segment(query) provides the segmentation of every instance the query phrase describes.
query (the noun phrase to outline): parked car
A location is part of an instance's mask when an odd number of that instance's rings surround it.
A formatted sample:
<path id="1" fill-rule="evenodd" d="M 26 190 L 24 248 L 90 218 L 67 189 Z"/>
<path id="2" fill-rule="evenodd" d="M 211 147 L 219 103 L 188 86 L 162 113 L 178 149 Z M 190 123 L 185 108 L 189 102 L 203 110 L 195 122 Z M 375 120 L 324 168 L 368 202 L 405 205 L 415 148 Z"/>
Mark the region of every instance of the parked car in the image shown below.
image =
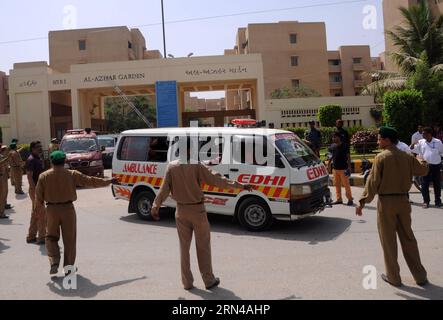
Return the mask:
<path id="1" fill-rule="evenodd" d="M 112 168 L 112 161 L 115 148 L 118 139 L 118 135 L 100 135 L 97 137 L 100 148 L 104 149 L 104 151 L 102 151 L 102 156 L 103 164 L 105 169 L 109 169 Z"/>
<path id="2" fill-rule="evenodd" d="M 105 148 L 100 148 L 96 134 L 90 129 L 79 129 L 75 130 L 68 130 L 61 142 L 60 149 L 66 153 L 67 157 L 65 167 L 70 169 L 79 171 L 87 175 L 102 177 L 104 176 L 104 170 L 101 151 Z"/>

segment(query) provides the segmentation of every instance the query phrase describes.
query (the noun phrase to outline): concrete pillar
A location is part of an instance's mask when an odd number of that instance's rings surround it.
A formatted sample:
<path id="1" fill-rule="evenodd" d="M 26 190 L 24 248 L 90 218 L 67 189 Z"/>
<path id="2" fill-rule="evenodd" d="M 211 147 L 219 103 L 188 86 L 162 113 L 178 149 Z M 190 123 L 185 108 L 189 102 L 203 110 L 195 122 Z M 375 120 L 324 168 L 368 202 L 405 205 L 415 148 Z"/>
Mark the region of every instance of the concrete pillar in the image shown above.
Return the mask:
<path id="1" fill-rule="evenodd" d="M 71 92 L 71 96 L 72 116 L 72 121 L 73 129 L 77 129 L 80 128 L 81 122 L 80 118 L 79 101 L 79 91 L 76 89 L 72 89 Z"/>

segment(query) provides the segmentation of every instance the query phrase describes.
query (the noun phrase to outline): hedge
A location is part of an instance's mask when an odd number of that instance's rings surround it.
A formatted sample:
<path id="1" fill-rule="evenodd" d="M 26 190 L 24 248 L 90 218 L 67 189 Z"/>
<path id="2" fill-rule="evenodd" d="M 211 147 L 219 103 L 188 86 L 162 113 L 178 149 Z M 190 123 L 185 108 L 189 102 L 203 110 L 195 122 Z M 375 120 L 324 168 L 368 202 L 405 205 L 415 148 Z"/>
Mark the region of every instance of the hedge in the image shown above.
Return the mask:
<path id="1" fill-rule="evenodd" d="M 342 110 L 341 106 L 337 105 L 323 105 L 325 106 L 320 106 L 318 113 L 318 118 L 322 127 L 332 127 L 336 125 L 336 121 L 342 118 Z"/>

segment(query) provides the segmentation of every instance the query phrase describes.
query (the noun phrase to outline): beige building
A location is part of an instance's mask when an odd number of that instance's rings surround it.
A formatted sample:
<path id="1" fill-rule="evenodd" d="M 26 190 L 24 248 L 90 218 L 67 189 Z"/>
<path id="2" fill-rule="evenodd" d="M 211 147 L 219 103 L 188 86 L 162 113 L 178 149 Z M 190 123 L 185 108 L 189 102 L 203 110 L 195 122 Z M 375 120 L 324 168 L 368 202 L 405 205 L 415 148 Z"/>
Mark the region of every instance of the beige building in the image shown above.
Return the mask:
<path id="1" fill-rule="evenodd" d="M 392 30 L 396 26 L 401 25 L 404 19 L 399 9 L 401 7 L 409 8 L 410 7 L 418 4 L 421 0 L 383 0 L 383 10 L 384 24 L 385 30 Z M 398 71 L 398 69 L 394 62 L 389 58 L 389 53 L 396 52 L 395 46 L 389 36 L 385 36 L 385 47 L 386 52 L 381 56 L 384 61 L 385 69 L 389 71 Z M 427 1 L 431 10 L 435 16 L 443 14 L 443 0 L 422 0 Z"/>
<path id="2" fill-rule="evenodd" d="M 130 29 L 122 26 L 120 27 L 98 28 L 55 31 L 49 32 L 49 64 L 51 69 L 61 72 L 70 72 L 70 65 L 105 62 L 140 60 L 148 58 L 159 58 L 154 51 L 147 51 L 145 39 L 141 32 L 137 29 Z"/>
<path id="3" fill-rule="evenodd" d="M 9 113 L 9 106 L 8 87 L 8 78 L 5 72 L 0 72 L 0 114 L 5 114 Z"/>
<path id="4" fill-rule="evenodd" d="M 240 28 L 237 33 L 235 49 L 225 49 L 225 55 L 257 53 L 262 54 L 266 98 L 270 98 L 273 91 L 280 88 L 304 87 L 316 90 L 323 96 L 353 96 L 359 93 L 368 80 L 362 76 L 363 72 L 372 70 L 372 60 L 369 46 L 342 46 L 336 51 L 327 51 L 326 28 L 324 22 L 311 22 L 305 23 L 294 21 L 289 22 L 249 24 L 247 28 Z M 242 97 L 233 97 L 234 92 L 227 96 L 228 102 L 237 101 L 233 103 L 228 103 L 228 106 L 238 106 L 248 98 Z"/>

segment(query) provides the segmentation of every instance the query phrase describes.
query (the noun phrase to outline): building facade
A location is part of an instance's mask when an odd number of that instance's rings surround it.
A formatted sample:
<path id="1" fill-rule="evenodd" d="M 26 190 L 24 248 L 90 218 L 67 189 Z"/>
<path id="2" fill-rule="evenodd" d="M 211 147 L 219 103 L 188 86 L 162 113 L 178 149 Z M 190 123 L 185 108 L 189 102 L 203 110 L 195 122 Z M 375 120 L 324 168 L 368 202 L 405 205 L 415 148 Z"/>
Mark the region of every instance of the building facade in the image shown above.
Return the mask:
<path id="1" fill-rule="evenodd" d="M 305 23 L 294 21 L 289 22 L 249 24 L 247 28 L 239 28 L 237 34 L 235 48 L 225 50 L 226 55 L 257 53 L 262 55 L 265 80 L 265 93 L 267 98 L 271 98 L 272 93 L 277 89 L 285 88 L 302 87 L 313 89 L 323 96 L 353 96 L 359 94 L 362 89 L 370 80 L 362 75 L 372 70 L 372 60 L 369 46 L 342 46 L 336 51 L 327 51 L 327 45 L 326 28 L 324 22 L 309 22 Z M 227 96 L 228 101 L 237 100 L 236 106 L 246 98 Z"/>
<path id="2" fill-rule="evenodd" d="M 397 26 L 402 24 L 404 19 L 399 9 L 400 7 L 409 8 L 412 6 L 419 4 L 420 1 L 427 1 L 432 13 L 436 16 L 443 14 L 443 0 L 383 0 L 383 14 L 385 30 L 391 30 Z M 386 70 L 391 71 L 398 71 L 398 68 L 389 56 L 389 54 L 396 51 L 395 46 L 389 36 L 385 35 L 385 53 L 381 56 L 384 61 L 384 66 Z"/>

